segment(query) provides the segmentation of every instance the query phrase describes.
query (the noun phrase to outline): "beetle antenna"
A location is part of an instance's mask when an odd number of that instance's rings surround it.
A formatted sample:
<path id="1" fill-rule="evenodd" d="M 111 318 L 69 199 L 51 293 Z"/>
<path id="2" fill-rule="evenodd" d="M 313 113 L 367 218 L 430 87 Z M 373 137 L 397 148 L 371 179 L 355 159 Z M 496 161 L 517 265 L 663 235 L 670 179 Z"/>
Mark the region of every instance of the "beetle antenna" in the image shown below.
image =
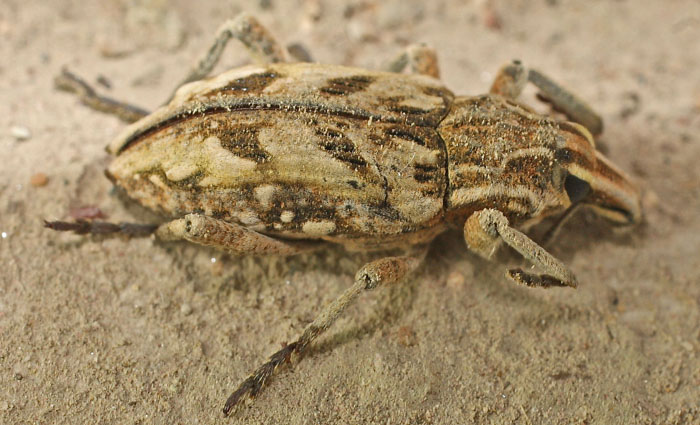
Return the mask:
<path id="1" fill-rule="evenodd" d="M 574 214 L 578 209 L 583 204 L 579 202 L 574 204 L 573 204 L 565 211 L 561 215 L 553 225 L 547 230 L 542 238 L 541 243 L 542 246 L 547 246 L 551 244 L 558 235 L 561 229 L 564 225 Z"/>

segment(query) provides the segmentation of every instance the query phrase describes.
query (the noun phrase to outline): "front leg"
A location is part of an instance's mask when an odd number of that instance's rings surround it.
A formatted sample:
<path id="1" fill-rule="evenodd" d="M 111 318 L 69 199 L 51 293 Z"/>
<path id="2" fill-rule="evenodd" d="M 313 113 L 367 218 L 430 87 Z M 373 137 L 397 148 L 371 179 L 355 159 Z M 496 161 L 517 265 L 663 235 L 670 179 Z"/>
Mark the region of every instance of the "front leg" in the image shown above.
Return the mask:
<path id="1" fill-rule="evenodd" d="M 313 341 L 333 324 L 343 311 L 357 299 L 362 292 L 397 282 L 417 268 L 422 261 L 426 251 L 422 248 L 420 254 L 408 256 L 387 257 L 370 262 L 361 268 L 356 275 L 354 284 L 328 305 L 317 315 L 313 322 L 308 325 L 298 339 L 275 353 L 262 365 L 255 370 L 228 398 L 223 409 L 224 414 L 227 415 L 241 403 L 247 397 L 255 397 L 263 388 L 269 379 L 278 369 L 281 365 L 292 362 L 294 355 L 298 360 L 302 357 L 306 349 Z"/>
<path id="2" fill-rule="evenodd" d="M 534 69 L 526 69 L 520 61 L 516 60 L 501 68 L 495 78 L 490 90 L 491 94 L 498 94 L 515 101 L 529 81 L 541 91 L 542 97 L 553 105 L 554 109 L 564 113 L 568 119 L 582 125 L 594 135 L 601 134 L 603 127 L 603 120 L 589 105 L 570 91 L 555 82 L 544 74 Z"/>
<path id="3" fill-rule="evenodd" d="M 464 236 L 468 246 L 471 250 L 487 259 L 491 257 L 495 251 L 501 239 L 542 270 L 545 274 L 535 274 L 526 272 L 521 269 L 510 269 L 507 273 L 508 277 L 518 283 L 526 286 L 535 287 L 567 286 L 576 287 L 577 281 L 573 273 L 560 261 L 554 257 L 524 234 L 510 226 L 506 217 L 500 211 L 493 209 L 485 209 L 473 213 L 467 220 L 464 226 Z"/>

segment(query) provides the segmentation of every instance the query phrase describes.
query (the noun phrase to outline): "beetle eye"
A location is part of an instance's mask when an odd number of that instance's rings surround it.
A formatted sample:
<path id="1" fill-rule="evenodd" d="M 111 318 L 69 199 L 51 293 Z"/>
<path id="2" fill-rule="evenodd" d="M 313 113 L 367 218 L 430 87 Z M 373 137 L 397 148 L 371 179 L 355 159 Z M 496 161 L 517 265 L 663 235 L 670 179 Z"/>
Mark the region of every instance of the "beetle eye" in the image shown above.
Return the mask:
<path id="1" fill-rule="evenodd" d="M 590 185 L 585 181 L 571 174 L 568 174 L 565 180 L 564 185 L 565 190 L 572 204 L 575 204 L 583 200 L 587 196 L 591 189 Z"/>

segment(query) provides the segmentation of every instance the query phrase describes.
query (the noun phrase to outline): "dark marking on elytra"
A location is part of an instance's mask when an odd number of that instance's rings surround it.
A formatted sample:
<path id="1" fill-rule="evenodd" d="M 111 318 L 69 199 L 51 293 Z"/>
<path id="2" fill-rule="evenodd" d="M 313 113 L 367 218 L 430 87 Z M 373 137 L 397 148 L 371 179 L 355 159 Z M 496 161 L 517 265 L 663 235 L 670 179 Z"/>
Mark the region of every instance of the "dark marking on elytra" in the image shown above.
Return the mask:
<path id="1" fill-rule="evenodd" d="M 348 180 L 347 182 L 352 188 L 356 189 L 360 189 L 360 184 L 358 181 L 354 180 Z"/>
<path id="2" fill-rule="evenodd" d="M 352 94 L 366 89 L 374 81 L 374 77 L 363 75 L 355 75 L 355 76 L 335 78 L 329 80 L 327 85 L 319 89 L 324 94 L 336 96 L 342 96 Z"/>
<path id="3" fill-rule="evenodd" d="M 385 219 L 392 222 L 396 222 L 403 221 L 403 218 L 398 210 L 395 209 L 387 203 L 383 203 L 380 205 L 367 205 L 367 207 L 372 213 Z"/>
<path id="4" fill-rule="evenodd" d="M 262 73 L 249 75 L 245 77 L 238 78 L 231 81 L 223 87 L 217 88 L 205 94 L 208 97 L 216 96 L 221 94 L 244 93 L 256 94 L 261 92 L 274 81 L 280 77 L 279 73 L 269 72 L 264 72 Z"/>
<path id="5" fill-rule="evenodd" d="M 334 129 L 326 128 L 322 129 L 317 129 L 316 134 L 321 138 L 319 145 L 336 159 L 350 164 L 355 167 L 365 167 L 367 164 L 366 160 L 356 152 L 356 148 L 351 139 L 341 132 Z"/>
<path id="6" fill-rule="evenodd" d="M 422 116 L 430 113 L 433 111 L 420 108 L 410 106 L 402 105 L 391 105 L 388 109 L 393 112 L 395 112 L 403 115 L 416 116 Z"/>
<path id="7" fill-rule="evenodd" d="M 221 146 L 237 156 L 255 161 L 258 163 L 266 162 L 271 156 L 258 144 L 258 134 L 259 128 L 245 125 L 233 126 L 229 124 L 224 124 L 212 129 L 206 131 L 207 135 L 216 136 L 220 141 Z"/>

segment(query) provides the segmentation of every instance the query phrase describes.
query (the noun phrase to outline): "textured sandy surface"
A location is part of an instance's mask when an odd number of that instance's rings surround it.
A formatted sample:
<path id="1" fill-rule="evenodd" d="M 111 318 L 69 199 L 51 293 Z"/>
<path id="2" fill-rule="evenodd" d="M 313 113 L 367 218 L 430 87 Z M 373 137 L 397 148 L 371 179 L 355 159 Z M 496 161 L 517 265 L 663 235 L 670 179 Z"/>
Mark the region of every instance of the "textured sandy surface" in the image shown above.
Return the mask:
<path id="1" fill-rule="evenodd" d="M 577 91 L 601 112 L 607 122 L 601 148 L 645 188 L 646 224 L 626 232 L 615 231 L 588 212 L 569 223 L 551 251 L 571 266 L 582 283 L 578 290 L 525 290 L 502 279 L 504 266 L 521 260 L 505 252 L 492 264 L 470 255 L 457 235 L 439 237 L 420 272 L 402 286 L 365 295 L 330 331 L 306 360 L 281 374 L 254 404 L 226 423 L 483 423 L 506 424 L 573 423 L 700 424 L 700 28 L 700 4 L 697 0 L 605 1 L 359 1 L 346 4 L 328 1 L 193 2 L 137 1 L 3 1 L 0 10 L 0 233 L 0 423 L 224 423 L 220 410 L 229 391 L 282 342 L 292 340 L 320 309 L 351 283 L 351 276 L 370 256 L 345 254 L 341 249 L 290 259 L 239 259 L 184 244 L 166 245 L 149 240 L 89 239 L 49 232 L 41 227 L 41 219 L 66 219 L 72 207 L 97 205 L 113 220 L 152 219 L 122 205 L 101 172 L 108 160 L 103 148 L 125 124 L 81 106 L 72 96 L 54 91 L 51 80 L 65 64 L 94 83 L 100 75 L 112 82 L 111 95 L 151 108 L 158 105 L 201 53 L 222 21 L 245 9 L 257 15 L 281 40 L 304 43 L 318 61 L 375 68 L 408 42 L 424 41 L 438 47 L 444 80 L 456 93 L 484 93 L 499 65 L 515 57 L 536 66 Z M 247 62 L 237 45 L 230 46 L 219 70 Z M 40 171 L 49 178 L 46 186 L 33 186 L 29 180 Z M 31 131 L 28 139 L 18 140 L 23 128 Z"/>

